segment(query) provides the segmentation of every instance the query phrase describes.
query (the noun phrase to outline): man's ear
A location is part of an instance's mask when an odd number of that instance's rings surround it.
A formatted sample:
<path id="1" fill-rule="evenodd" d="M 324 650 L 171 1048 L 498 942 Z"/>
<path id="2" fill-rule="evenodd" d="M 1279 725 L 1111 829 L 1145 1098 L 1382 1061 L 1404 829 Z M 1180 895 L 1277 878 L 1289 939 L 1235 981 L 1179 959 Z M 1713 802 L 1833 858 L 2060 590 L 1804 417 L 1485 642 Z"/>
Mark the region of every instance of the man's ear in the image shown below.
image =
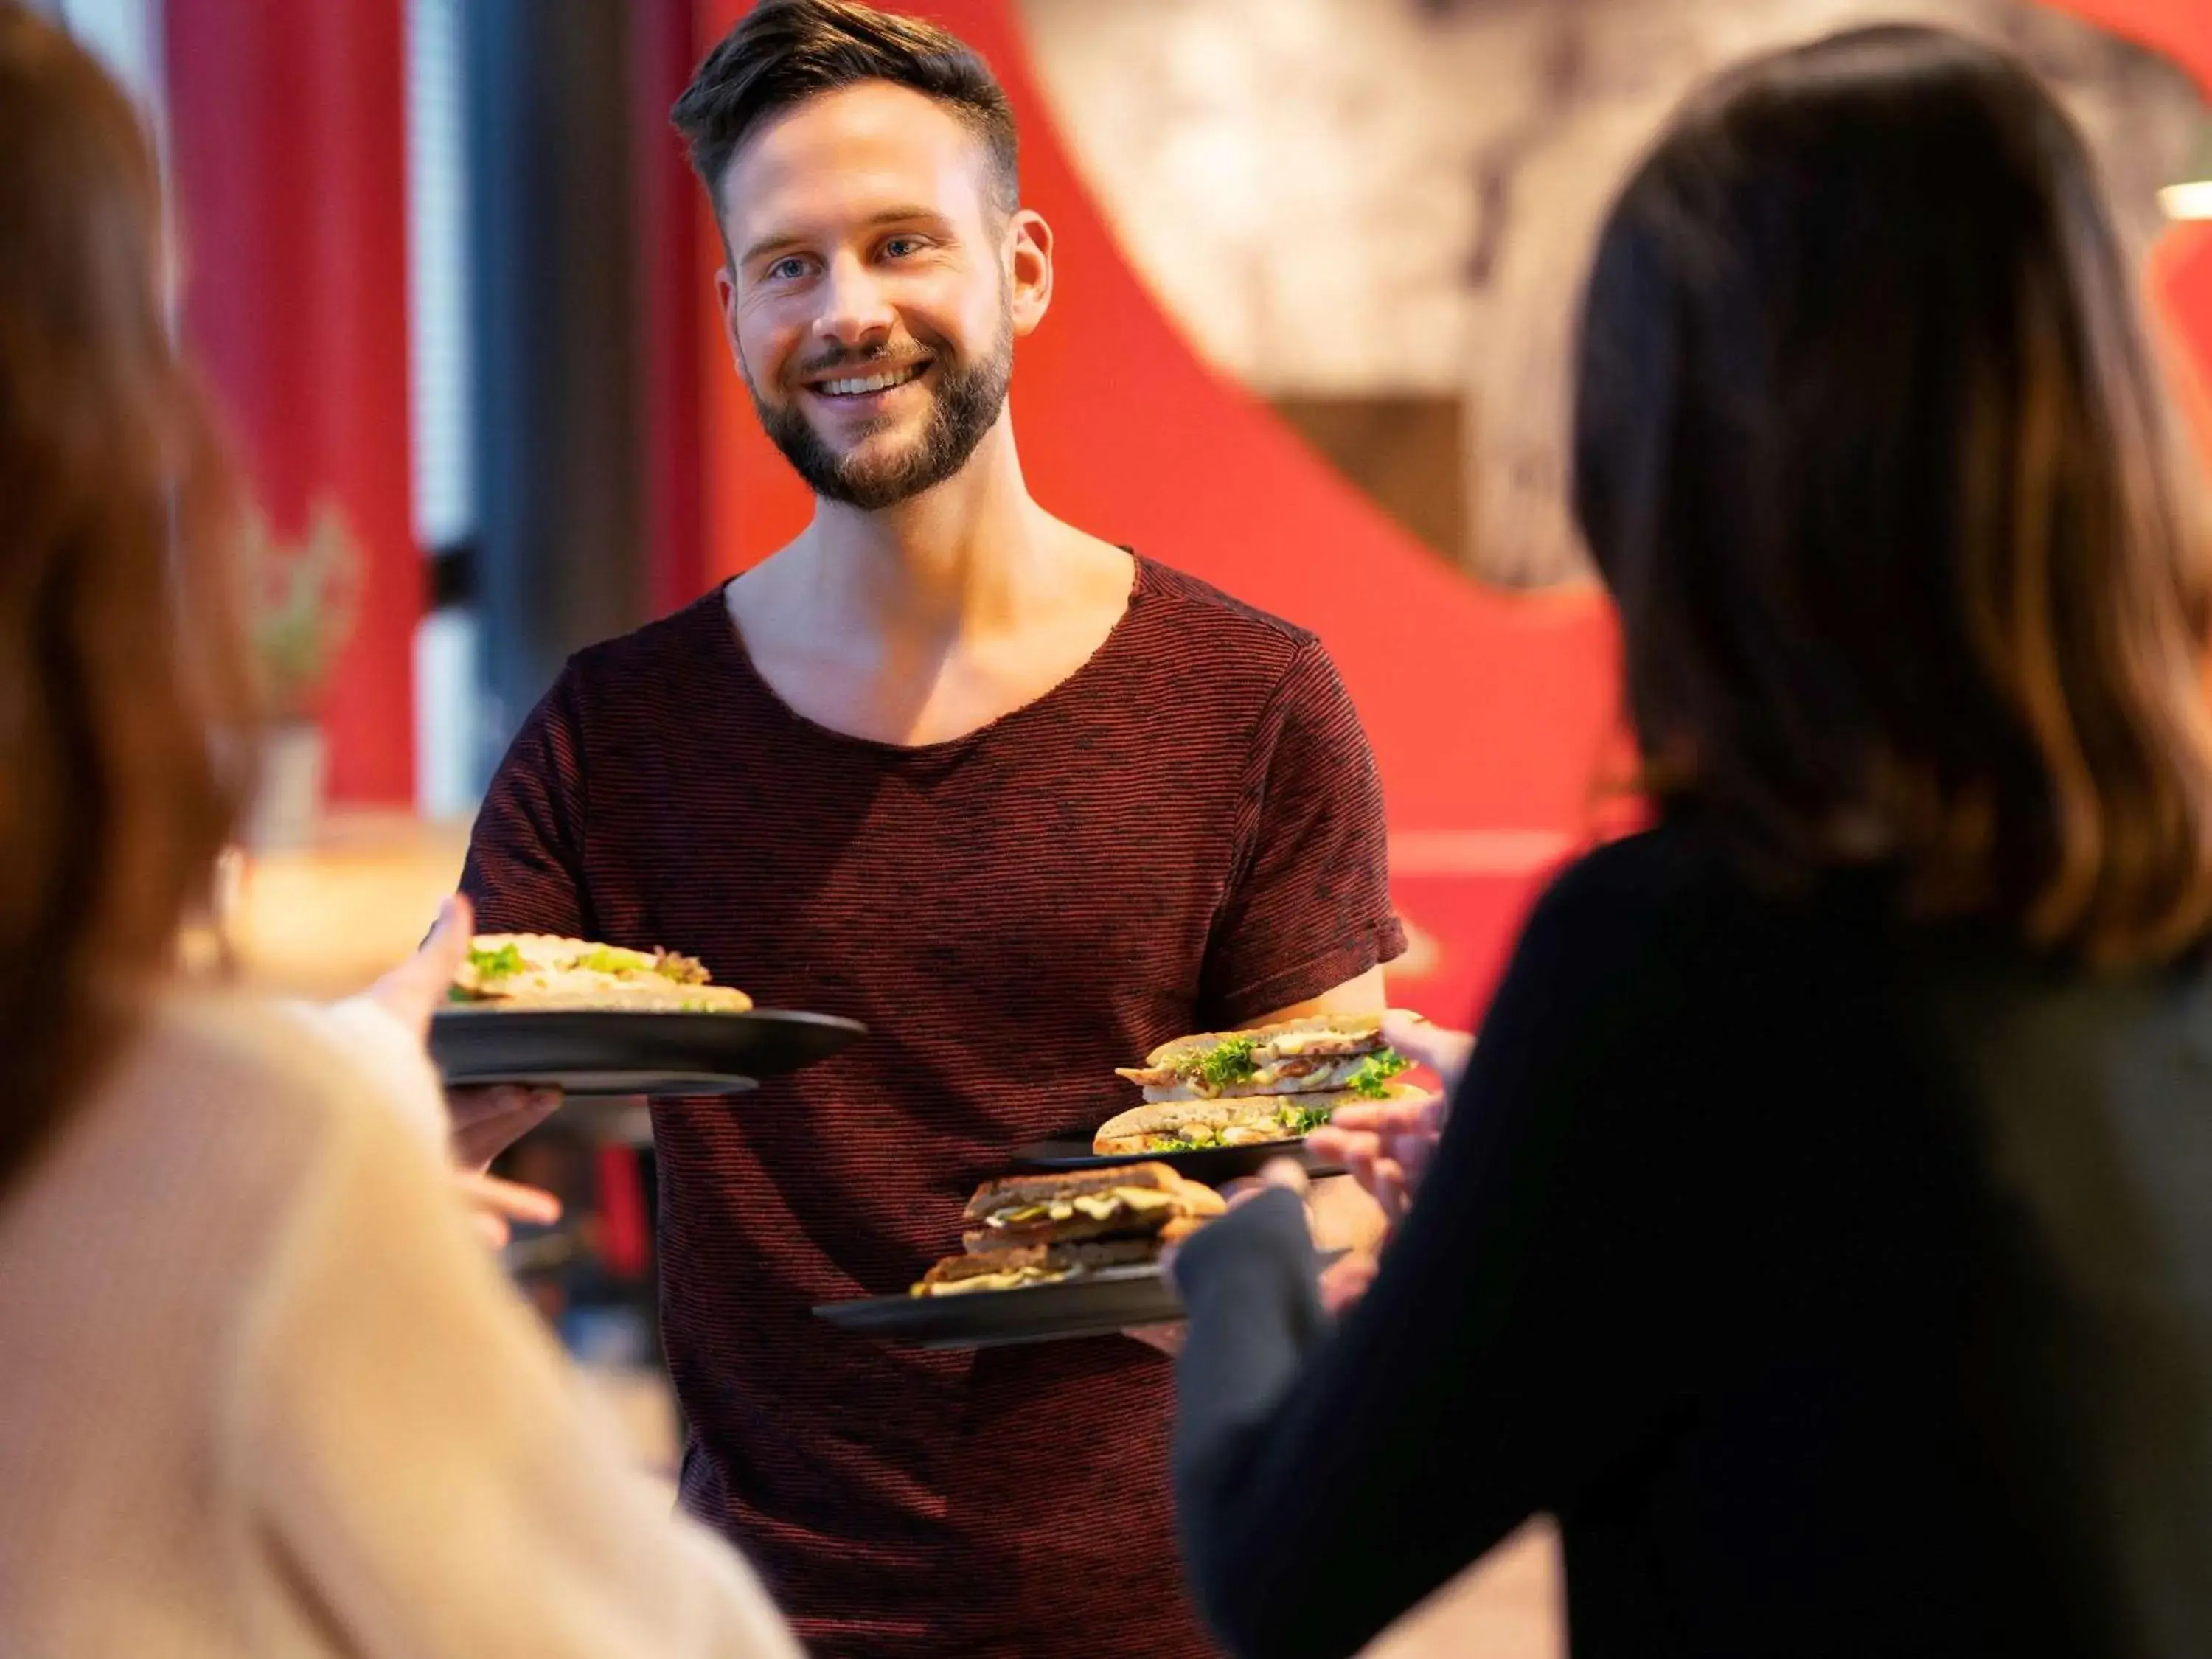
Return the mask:
<path id="1" fill-rule="evenodd" d="M 1011 216 L 1006 234 L 1014 334 L 1027 336 L 1040 325 L 1050 305 L 1054 287 L 1053 233 L 1048 222 L 1034 210 L 1019 210 Z"/>
<path id="2" fill-rule="evenodd" d="M 738 340 L 737 306 L 737 286 L 731 267 L 726 263 L 715 273 L 715 289 L 720 316 L 726 343 L 741 379 L 750 382 Z"/>

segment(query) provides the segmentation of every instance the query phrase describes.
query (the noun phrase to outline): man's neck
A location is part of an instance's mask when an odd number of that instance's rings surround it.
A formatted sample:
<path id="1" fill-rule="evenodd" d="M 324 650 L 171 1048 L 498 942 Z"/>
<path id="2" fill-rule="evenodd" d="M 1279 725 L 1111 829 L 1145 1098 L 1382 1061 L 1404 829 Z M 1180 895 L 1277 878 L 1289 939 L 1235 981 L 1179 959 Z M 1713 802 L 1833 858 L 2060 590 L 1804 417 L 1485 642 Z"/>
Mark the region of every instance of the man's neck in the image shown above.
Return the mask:
<path id="1" fill-rule="evenodd" d="M 817 598 L 875 633 L 951 638 L 1008 627 L 1018 617 L 1045 544 L 1059 526 L 1029 497 L 1008 421 L 1002 418 L 957 475 L 936 488 L 894 507 L 871 514 L 836 502 L 819 501 L 812 524 L 791 550 Z"/>
<path id="2" fill-rule="evenodd" d="M 945 741 L 981 729 L 1047 694 L 1096 655 L 1120 623 L 1133 594 L 1130 555 L 1055 520 L 1029 497 L 1003 421 L 953 480 L 895 509 L 871 514 L 823 502 L 800 538 L 728 586 L 724 604 L 758 674 L 790 708 L 825 728 L 878 742 L 908 745 Z"/>

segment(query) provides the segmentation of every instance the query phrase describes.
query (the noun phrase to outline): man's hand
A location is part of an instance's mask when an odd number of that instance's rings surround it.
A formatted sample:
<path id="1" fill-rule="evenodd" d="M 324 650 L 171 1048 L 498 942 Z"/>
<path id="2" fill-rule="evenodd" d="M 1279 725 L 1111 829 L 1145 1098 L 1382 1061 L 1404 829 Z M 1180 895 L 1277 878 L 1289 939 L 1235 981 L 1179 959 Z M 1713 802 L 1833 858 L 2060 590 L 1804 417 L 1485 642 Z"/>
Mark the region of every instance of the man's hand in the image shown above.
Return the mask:
<path id="1" fill-rule="evenodd" d="M 1303 1167 L 1289 1158 L 1273 1158 L 1256 1176 L 1226 1184 L 1221 1190 L 1229 1209 L 1232 1211 L 1272 1187 L 1284 1187 L 1305 1198 L 1310 1184 Z M 1128 1328 L 1123 1334 L 1172 1357 L 1180 1353 L 1187 1332 L 1186 1324 L 1177 1323 Z M 1163 1249 L 1160 1260 L 1160 1272 L 1171 1281 L 1176 1247 L 1170 1244 Z"/>
<path id="2" fill-rule="evenodd" d="M 560 1090 L 502 1086 L 448 1091 L 447 1101 L 453 1127 L 453 1144 L 456 1163 L 467 1171 L 482 1174 L 495 1158 L 559 1109 L 563 1097 Z"/>
<path id="3" fill-rule="evenodd" d="M 1444 1093 L 1416 1103 L 1348 1104 L 1337 1109 L 1328 1124 L 1308 1136 L 1308 1149 L 1316 1156 L 1342 1166 L 1373 1198 L 1393 1225 L 1409 1208 L 1442 1133 L 1452 1092 L 1464 1072 L 1475 1042 L 1472 1035 L 1437 1028 L 1419 1017 L 1394 1013 L 1386 1019 L 1384 1035 L 1395 1049 L 1436 1073 L 1444 1084 Z"/>

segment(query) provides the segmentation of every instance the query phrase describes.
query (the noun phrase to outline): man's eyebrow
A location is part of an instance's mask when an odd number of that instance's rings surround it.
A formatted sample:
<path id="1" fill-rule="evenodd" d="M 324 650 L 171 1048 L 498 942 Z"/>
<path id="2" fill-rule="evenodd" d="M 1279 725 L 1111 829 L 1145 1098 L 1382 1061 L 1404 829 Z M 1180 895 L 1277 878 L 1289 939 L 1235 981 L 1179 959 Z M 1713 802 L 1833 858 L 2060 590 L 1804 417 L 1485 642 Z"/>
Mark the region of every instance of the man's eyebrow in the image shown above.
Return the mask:
<path id="1" fill-rule="evenodd" d="M 757 240 L 744 250 L 738 261 L 741 265 L 747 265 L 769 252 L 797 245 L 805 239 L 794 233 L 777 232 Z"/>

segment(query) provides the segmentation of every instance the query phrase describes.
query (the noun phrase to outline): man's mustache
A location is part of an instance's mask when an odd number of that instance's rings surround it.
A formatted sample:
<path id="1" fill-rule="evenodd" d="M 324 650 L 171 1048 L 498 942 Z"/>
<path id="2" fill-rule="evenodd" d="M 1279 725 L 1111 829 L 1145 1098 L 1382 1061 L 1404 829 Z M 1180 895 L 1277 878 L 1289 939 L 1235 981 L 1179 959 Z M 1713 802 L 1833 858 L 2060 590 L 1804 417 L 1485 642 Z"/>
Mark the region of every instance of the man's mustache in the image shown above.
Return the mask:
<path id="1" fill-rule="evenodd" d="M 793 368 L 790 379 L 802 380 L 841 369 L 860 369 L 872 373 L 901 370 L 933 361 L 933 354 L 917 350 L 894 351 L 884 347 L 864 351 L 844 350 L 817 357 Z"/>

